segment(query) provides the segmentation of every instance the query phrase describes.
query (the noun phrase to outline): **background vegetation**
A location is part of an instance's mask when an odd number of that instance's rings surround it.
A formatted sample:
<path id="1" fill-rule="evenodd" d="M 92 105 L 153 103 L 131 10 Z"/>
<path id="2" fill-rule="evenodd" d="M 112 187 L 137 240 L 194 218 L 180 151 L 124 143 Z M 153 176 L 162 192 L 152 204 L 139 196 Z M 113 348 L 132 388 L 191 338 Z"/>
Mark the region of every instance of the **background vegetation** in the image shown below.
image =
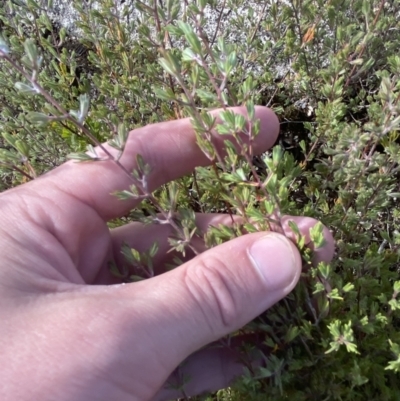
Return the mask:
<path id="1" fill-rule="evenodd" d="M 258 350 L 266 362 L 260 369 L 249 368 L 234 386 L 209 397 L 220 400 L 400 400 L 400 309 L 399 294 L 400 214 L 398 209 L 400 160 L 400 56 L 400 5 L 398 1 L 370 0 L 216 0 L 70 1 L 74 19 L 67 28 L 56 12 L 59 5 L 49 1 L 4 1 L 0 1 L 0 128 L 0 187 L 2 191 L 30 180 L 64 162 L 69 152 L 82 159 L 87 145 L 110 140 L 123 151 L 126 129 L 191 115 L 200 145 L 213 161 L 213 168 L 197 168 L 196 172 L 164 187 L 151 196 L 137 183 L 146 173 L 146 165 L 134 174 L 135 185 L 121 196 L 144 196 L 142 207 L 111 226 L 130 220 L 153 221 L 155 211 L 173 209 L 179 217 L 176 238 L 171 238 L 171 247 L 184 251 L 193 235 L 193 212 L 223 212 L 244 215 L 246 231 L 268 228 L 272 218 L 279 219 L 282 214 L 307 215 L 320 220 L 333 231 L 337 246 L 333 263 L 305 269 L 302 282 L 289 297 L 236 334 L 252 334 L 252 340 L 242 351 Z M 238 156 L 232 150 L 226 159 L 219 159 L 208 137 L 207 109 L 246 104 L 251 118 L 252 104 L 266 105 L 274 109 L 281 121 L 281 135 L 273 151 L 257 157 L 243 143 Z M 128 268 L 113 271 L 129 281 L 151 276 L 151 257 L 156 248 L 143 255 L 125 248 Z M 209 247 L 241 234 L 242 227 L 214 228 L 204 235 Z M 246 123 L 226 113 L 218 132 L 233 134 Z M 298 242 L 307 264 L 310 256 L 300 236 Z M 319 241 L 318 227 L 311 237 Z M 257 133 L 257 123 L 252 120 L 253 134 Z"/>

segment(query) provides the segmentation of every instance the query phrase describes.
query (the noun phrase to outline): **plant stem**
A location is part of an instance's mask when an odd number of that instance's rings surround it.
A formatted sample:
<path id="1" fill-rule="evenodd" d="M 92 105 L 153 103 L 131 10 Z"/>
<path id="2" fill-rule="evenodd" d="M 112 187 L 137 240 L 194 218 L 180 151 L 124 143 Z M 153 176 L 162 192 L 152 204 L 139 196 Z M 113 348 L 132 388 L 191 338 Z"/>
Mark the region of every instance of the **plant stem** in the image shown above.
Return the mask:
<path id="1" fill-rule="evenodd" d="M 157 200 L 143 185 L 139 180 L 134 178 L 130 172 L 122 165 L 120 161 L 113 156 L 82 123 L 77 120 L 66 111 L 37 81 L 37 80 L 30 76 L 10 57 L 5 53 L 0 50 L 0 58 L 3 58 L 11 64 L 13 68 L 26 78 L 41 95 L 60 112 L 64 119 L 70 121 L 86 135 L 91 140 L 93 144 L 97 146 L 106 154 L 110 161 L 114 162 L 129 178 L 139 190 L 144 195 L 148 198 L 159 211 L 165 219 L 175 230 L 183 240 L 185 237 L 183 230 L 177 225 L 169 215 L 161 206 Z M 199 253 L 193 245 L 189 244 L 188 245 L 196 255 Z M 22 170 L 18 169 L 19 172 L 28 178 L 33 179 L 29 174 L 22 172 Z"/>

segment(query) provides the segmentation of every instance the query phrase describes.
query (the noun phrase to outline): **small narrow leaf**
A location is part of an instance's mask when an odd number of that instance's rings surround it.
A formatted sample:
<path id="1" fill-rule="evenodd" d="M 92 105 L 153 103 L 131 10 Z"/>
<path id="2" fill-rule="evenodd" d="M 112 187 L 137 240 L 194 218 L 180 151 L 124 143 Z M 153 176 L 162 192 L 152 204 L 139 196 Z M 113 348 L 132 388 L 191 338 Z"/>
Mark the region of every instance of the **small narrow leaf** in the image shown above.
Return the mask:
<path id="1" fill-rule="evenodd" d="M 39 91 L 35 88 L 34 87 L 24 83 L 20 82 L 16 82 L 15 85 L 16 89 L 20 91 L 22 93 L 26 95 L 34 95 L 39 93 Z"/>
<path id="2" fill-rule="evenodd" d="M 67 158 L 79 162 L 93 161 L 96 160 L 96 159 L 85 153 L 72 153 L 68 155 L 67 154 Z"/>

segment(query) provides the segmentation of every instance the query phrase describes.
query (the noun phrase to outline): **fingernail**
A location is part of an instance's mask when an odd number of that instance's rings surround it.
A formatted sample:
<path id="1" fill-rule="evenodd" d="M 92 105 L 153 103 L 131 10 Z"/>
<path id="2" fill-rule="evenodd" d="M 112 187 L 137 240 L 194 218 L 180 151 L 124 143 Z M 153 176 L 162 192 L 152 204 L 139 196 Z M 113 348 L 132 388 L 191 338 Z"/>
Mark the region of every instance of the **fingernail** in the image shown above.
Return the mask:
<path id="1" fill-rule="evenodd" d="M 250 248 L 249 253 L 250 258 L 254 266 L 265 280 L 268 287 L 271 291 L 280 290 L 284 289 L 292 284 L 297 272 L 293 249 L 288 239 L 283 236 L 271 233 L 256 241 Z"/>

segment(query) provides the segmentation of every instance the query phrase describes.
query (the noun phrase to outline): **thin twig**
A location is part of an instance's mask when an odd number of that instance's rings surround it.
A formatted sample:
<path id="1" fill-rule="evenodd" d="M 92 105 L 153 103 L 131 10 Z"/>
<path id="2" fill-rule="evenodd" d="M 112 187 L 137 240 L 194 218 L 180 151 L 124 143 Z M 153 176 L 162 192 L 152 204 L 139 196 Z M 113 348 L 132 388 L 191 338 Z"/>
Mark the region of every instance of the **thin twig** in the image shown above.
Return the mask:
<path id="1" fill-rule="evenodd" d="M 36 80 L 28 74 L 10 57 L 4 52 L 0 50 L 0 57 L 3 58 L 11 64 L 15 70 L 16 70 L 29 81 L 38 92 L 51 104 L 58 110 L 65 119 L 71 121 L 76 126 L 91 140 L 93 144 L 97 146 L 106 154 L 108 158 L 107 160 L 114 162 L 129 178 L 139 190 L 143 194 L 148 198 L 159 211 L 166 221 L 172 226 L 182 239 L 186 239 L 184 232 L 161 206 L 154 196 L 146 189 L 140 181 L 132 176 L 126 168 L 122 165 L 120 161 L 113 156 L 82 123 L 77 120 L 72 116 L 54 99 L 46 91 Z M 189 244 L 189 246 L 195 254 L 199 254 L 197 250 L 193 245 Z M 28 174 L 24 173 L 28 178 L 33 179 Z"/>
<path id="2" fill-rule="evenodd" d="M 25 172 L 21 169 L 16 166 L 15 165 L 6 163 L 7 162 L 0 161 L 0 164 L 12 170 L 14 170 L 21 174 L 30 180 L 34 180 L 34 177 Z"/>

